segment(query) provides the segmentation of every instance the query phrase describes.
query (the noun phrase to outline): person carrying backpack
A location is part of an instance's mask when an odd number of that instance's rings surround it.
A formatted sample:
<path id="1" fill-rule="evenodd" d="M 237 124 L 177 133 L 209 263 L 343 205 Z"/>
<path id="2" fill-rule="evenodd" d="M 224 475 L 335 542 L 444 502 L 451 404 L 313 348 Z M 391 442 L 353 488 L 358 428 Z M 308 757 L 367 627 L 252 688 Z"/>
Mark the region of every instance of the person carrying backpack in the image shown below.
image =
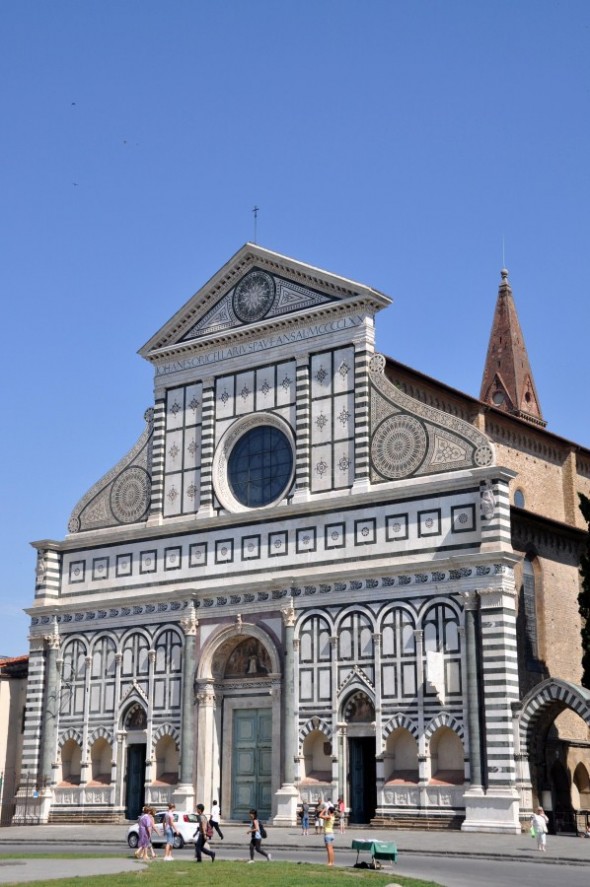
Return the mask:
<path id="1" fill-rule="evenodd" d="M 217 855 L 206 846 L 208 839 L 211 835 L 209 833 L 209 825 L 208 820 L 204 813 L 204 806 L 201 802 L 197 807 L 198 826 L 194 834 L 196 836 L 195 847 L 195 855 L 197 864 L 202 862 L 202 854 L 208 855 L 213 863 Z"/>
<path id="2" fill-rule="evenodd" d="M 259 822 L 257 810 L 252 809 L 248 812 L 251 820 L 251 825 L 246 834 L 251 834 L 250 849 L 250 858 L 247 862 L 254 863 L 254 851 L 264 856 L 269 862 L 272 859 L 271 854 L 263 850 L 261 846 L 262 836 L 266 837 L 266 832 L 263 825 Z"/>

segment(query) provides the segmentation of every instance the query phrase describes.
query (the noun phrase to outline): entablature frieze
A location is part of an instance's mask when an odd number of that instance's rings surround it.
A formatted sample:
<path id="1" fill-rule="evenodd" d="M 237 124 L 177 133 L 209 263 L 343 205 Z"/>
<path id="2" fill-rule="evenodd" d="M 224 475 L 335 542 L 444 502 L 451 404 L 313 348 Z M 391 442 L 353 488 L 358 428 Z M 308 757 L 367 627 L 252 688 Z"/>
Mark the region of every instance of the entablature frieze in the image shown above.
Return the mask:
<path id="1" fill-rule="evenodd" d="M 414 598 L 416 591 L 426 595 L 455 595 L 462 590 L 479 591 L 483 594 L 514 595 L 512 566 L 502 563 L 478 563 L 473 561 L 462 566 L 431 569 L 387 575 L 352 578 L 312 584 L 295 583 L 280 587 L 256 589 L 251 587 L 239 593 L 211 595 L 210 590 L 199 595 L 193 590 L 190 600 L 157 601 L 110 607 L 67 609 L 63 607 L 61 612 L 53 606 L 50 613 L 31 615 L 31 637 L 37 644 L 47 637 L 47 625 L 59 625 L 60 638 L 81 631 L 104 630 L 105 626 L 125 629 L 138 623 L 160 625 L 166 622 L 183 626 L 187 618 L 194 625 L 208 617 L 217 618 L 222 614 L 230 615 L 241 622 L 243 612 L 265 612 L 270 609 L 285 610 L 295 618 L 310 608 L 330 602 L 339 606 L 354 599 L 358 603 L 379 599 L 388 600 L 393 589 L 397 590 L 396 598 L 400 599 L 407 594 Z M 199 620 L 194 616 L 196 610 L 200 613 Z M 266 582 L 264 575 L 260 581 Z"/>

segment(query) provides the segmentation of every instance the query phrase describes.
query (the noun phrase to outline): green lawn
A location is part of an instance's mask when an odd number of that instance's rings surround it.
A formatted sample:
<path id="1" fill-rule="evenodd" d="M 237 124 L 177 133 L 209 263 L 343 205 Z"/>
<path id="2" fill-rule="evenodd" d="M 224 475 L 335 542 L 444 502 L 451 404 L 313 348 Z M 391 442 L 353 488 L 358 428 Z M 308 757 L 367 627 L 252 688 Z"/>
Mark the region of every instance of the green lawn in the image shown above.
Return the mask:
<path id="1" fill-rule="evenodd" d="M 244 861 L 217 861 L 213 865 L 207 860 L 196 869 L 194 861 L 176 861 L 166 864 L 159 860 L 144 866 L 138 863 L 136 872 L 84 878 L 84 887 L 145 887 L 175 887 L 185 881 L 192 886 L 197 878 L 199 887 L 254 887 L 325 887 L 330 884 L 354 887 L 369 884 L 378 887 L 397 884 L 401 887 L 437 887 L 436 883 L 402 877 L 391 871 L 387 874 L 378 871 L 350 868 L 329 868 L 325 865 L 274 861 L 268 864 L 263 861 L 248 866 Z M 80 887 L 80 877 L 68 879 L 28 882 L 37 886 L 56 887 Z M 18 858 L 20 854 L 2 854 L 1 859 Z"/>

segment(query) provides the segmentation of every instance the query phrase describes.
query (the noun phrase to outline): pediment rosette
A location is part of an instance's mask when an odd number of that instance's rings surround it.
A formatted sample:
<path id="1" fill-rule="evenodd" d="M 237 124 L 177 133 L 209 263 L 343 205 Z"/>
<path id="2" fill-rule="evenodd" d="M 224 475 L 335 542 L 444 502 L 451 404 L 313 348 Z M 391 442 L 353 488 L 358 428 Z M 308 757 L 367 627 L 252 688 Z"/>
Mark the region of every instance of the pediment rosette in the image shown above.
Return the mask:
<path id="1" fill-rule="evenodd" d="M 381 355 L 373 355 L 369 365 L 370 384 L 371 462 L 371 479 L 374 483 L 492 465 L 496 462 L 493 445 L 487 437 L 467 422 L 421 402 L 404 393 L 389 381 L 385 375 L 385 358 Z"/>
<path id="2" fill-rule="evenodd" d="M 182 351 L 233 333 L 242 337 L 245 329 L 254 329 L 287 322 L 289 316 L 305 312 L 310 315 L 341 310 L 344 306 L 373 313 L 390 303 L 389 298 L 374 289 L 249 243 L 240 249 L 142 348 L 139 353 L 148 360 L 159 359 L 171 352 Z"/>
<path id="3" fill-rule="evenodd" d="M 180 338 L 182 342 L 267 320 L 297 311 L 324 305 L 335 299 L 321 293 L 258 268 L 254 267 L 234 286 L 196 323 Z"/>

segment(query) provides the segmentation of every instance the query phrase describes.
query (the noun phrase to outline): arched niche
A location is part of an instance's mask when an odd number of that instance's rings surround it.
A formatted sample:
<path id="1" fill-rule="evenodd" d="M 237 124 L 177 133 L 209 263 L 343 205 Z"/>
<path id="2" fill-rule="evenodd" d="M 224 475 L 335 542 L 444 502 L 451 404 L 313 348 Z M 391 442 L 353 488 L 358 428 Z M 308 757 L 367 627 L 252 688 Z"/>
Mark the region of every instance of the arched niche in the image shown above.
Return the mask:
<path id="1" fill-rule="evenodd" d="M 418 759 L 418 745 L 414 736 L 405 727 L 399 727 L 390 733 L 387 739 L 385 751 L 383 758 L 385 779 L 388 784 L 405 783 L 417 783 L 419 778 Z"/>

